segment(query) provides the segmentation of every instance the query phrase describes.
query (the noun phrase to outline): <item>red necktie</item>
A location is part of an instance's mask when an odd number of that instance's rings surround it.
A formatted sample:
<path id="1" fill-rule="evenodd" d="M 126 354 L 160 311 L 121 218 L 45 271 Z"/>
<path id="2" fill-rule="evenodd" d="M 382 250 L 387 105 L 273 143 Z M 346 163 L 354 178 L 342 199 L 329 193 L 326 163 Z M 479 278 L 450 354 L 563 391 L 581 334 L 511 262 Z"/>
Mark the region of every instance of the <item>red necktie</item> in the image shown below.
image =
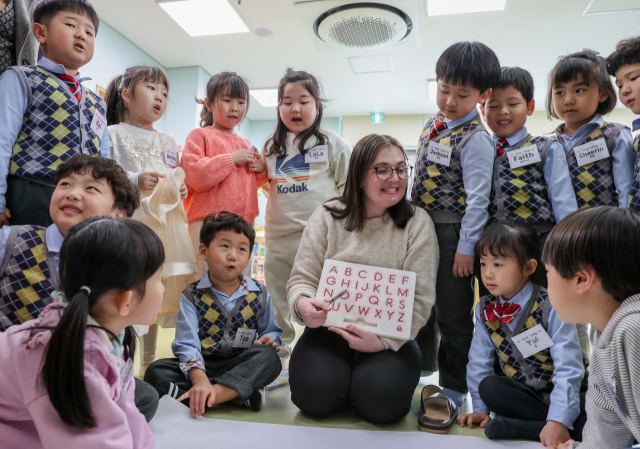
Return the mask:
<path id="1" fill-rule="evenodd" d="M 430 133 L 429 138 L 430 141 L 437 136 L 437 134 L 446 128 L 447 126 L 446 124 L 437 120 L 435 120 L 434 124 Z"/>
<path id="2" fill-rule="evenodd" d="M 508 140 L 507 142 L 506 138 L 503 137 L 499 139 L 498 140 L 496 144 L 497 146 L 497 156 L 500 157 L 505 151 L 504 147 L 507 145 L 508 145 Z"/>
<path id="3" fill-rule="evenodd" d="M 511 323 L 515 318 L 519 312 L 521 308 L 519 305 L 508 303 L 503 304 L 495 303 L 490 303 L 483 312 L 481 316 L 485 321 L 499 321 L 502 323 Z"/>
<path id="4" fill-rule="evenodd" d="M 78 80 L 74 77 L 66 74 L 59 74 L 58 77 L 69 85 L 71 93 L 74 93 L 76 98 L 80 103 L 82 96 L 81 90 L 79 88 L 79 84 Z"/>

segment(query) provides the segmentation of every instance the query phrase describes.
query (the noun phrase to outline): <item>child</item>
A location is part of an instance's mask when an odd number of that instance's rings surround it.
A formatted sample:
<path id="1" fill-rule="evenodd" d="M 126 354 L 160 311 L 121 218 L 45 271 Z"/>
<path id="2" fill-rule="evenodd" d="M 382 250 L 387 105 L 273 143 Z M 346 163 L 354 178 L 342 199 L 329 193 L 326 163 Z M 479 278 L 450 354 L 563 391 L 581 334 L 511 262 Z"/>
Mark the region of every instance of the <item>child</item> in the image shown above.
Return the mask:
<path id="1" fill-rule="evenodd" d="M 582 443 L 568 441 L 557 449 L 591 449 L 600 448 L 615 449 L 630 448 L 634 440 L 640 440 L 640 399 L 637 388 L 637 381 L 640 375 L 640 357 L 637 352 L 640 339 L 640 251 L 640 214 L 633 210 L 608 207 L 598 207 L 579 211 L 568 216 L 551 232 L 546 244 L 542 259 L 548 271 L 549 298 L 560 319 L 567 323 L 590 323 L 595 330 L 594 347 L 589 370 L 589 387 L 586 407 L 589 416 L 582 435 Z"/>
<path id="2" fill-rule="evenodd" d="M 471 275 L 474 267 L 474 246 L 487 221 L 495 150 L 494 143 L 482 124 L 476 105 L 485 102 L 500 79 L 500 64 L 494 52 L 480 42 L 459 42 L 449 47 L 440 57 L 436 65 L 438 114 L 427 121 L 420 140 L 416 161 L 416 172 L 412 195 L 413 200 L 428 212 L 435 225 L 440 253 L 435 310 L 441 337 L 437 364 L 440 371 L 440 383 L 446 392 L 458 405 L 462 404 L 467 391 L 466 368 L 473 332 L 473 321 L 470 313 L 474 298 Z M 423 370 L 435 371 L 434 348 L 423 346 Z M 424 338 L 434 331 L 435 319 L 429 321 L 418 337 L 429 346 L 437 345 L 437 338 Z"/>
<path id="3" fill-rule="evenodd" d="M 127 171 L 128 177 L 140 187 L 142 207 L 137 210 L 133 217 L 146 224 L 159 235 L 165 247 L 166 260 L 163 266 L 163 279 L 165 290 L 163 305 L 157 322 L 148 329 L 136 327 L 137 334 L 141 337 L 141 354 L 140 375 L 144 377 L 144 372 L 150 363 L 154 361 L 157 343 L 158 325 L 165 327 L 174 327 L 179 308 L 179 299 L 183 290 L 194 280 L 197 269 L 195 256 L 187 229 L 187 218 L 181 200 L 187 197 L 187 188 L 184 182 L 184 171 L 179 166 L 177 144 L 172 136 L 155 130 L 152 125 L 161 118 L 166 110 L 169 85 L 167 77 L 159 68 L 148 66 L 135 66 L 127 69 L 124 74 L 113 78 L 107 90 L 107 102 L 111 156 Z"/>
<path id="4" fill-rule="evenodd" d="M 640 115 L 640 38 L 636 37 L 619 42 L 614 53 L 607 58 L 607 70 L 610 76 L 614 76 L 616 79 L 620 101 L 636 115 Z M 640 138 L 637 134 L 633 142 L 633 148 L 636 155 L 636 159 L 631 188 L 629 194 L 629 207 L 635 210 L 640 210 L 640 162 L 638 145 Z M 633 131 L 640 129 L 640 118 L 633 121 Z"/>
<path id="5" fill-rule="evenodd" d="M 154 322 L 162 301 L 161 267 L 165 257 L 160 239 L 141 222 L 121 218 L 94 217 L 74 227 L 62 246 L 60 257 L 61 290 L 38 318 L 0 334 L 0 375 L 3 380 L 0 386 L 0 430 L 3 448 L 81 447 L 88 448 L 108 447 L 131 448 L 154 448 L 153 436 L 143 417 L 134 405 L 133 359 L 135 342 L 132 324 L 150 324 Z"/>
<path id="6" fill-rule="evenodd" d="M 314 76 L 305 72 L 288 69 L 278 86 L 278 118 L 275 132 L 265 144 L 263 151 L 265 155 L 269 181 L 263 188 L 268 197 L 265 219 L 265 281 L 273 295 L 278 321 L 283 330 L 281 354 L 282 359 L 289 357 L 295 334 L 288 305 L 286 288 L 304 229 L 312 213 L 326 201 L 342 195 L 346 184 L 351 148 L 338 134 L 321 126 L 323 114 L 323 102 L 320 84 Z"/>
<path id="7" fill-rule="evenodd" d="M 197 102 L 204 105 L 201 115 L 201 128 L 193 130 L 188 136 L 185 145 L 181 165 L 186 174 L 186 183 L 189 188 L 189 195 L 185 203 L 189 225 L 189 232 L 196 255 L 199 251 L 199 236 L 203 221 L 208 215 L 223 211 L 231 211 L 252 224 L 259 213 L 257 191 L 267 180 L 264 162 L 253 148 L 248 140 L 236 134 L 236 127 L 240 126 L 249 107 L 249 88 L 245 80 L 234 72 L 223 72 L 211 77 L 206 88 L 206 98 Z M 198 264 L 198 278 L 203 278 L 207 268 L 201 260 Z"/>
<path id="8" fill-rule="evenodd" d="M 31 225 L 48 226 L 52 223 L 48 210 L 55 185 L 56 168 L 75 154 L 109 157 L 108 135 L 105 121 L 106 107 L 102 99 L 79 83 L 83 79 L 77 71 L 92 59 L 99 20 L 91 4 L 83 0 L 41 0 L 33 9 L 33 33 L 44 49 L 44 57 L 34 66 L 12 67 L 0 77 L 0 96 L 3 100 L 0 109 L 0 221 L 0 225 Z"/>
<path id="9" fill-rule="evenodd" d="M 580 391 L 585 372 L 575 324 L 563 324 L 549 302 L 546 288 L 531 283 L 531 276 L 537 270 L 540 253 L 537 233 L 533 227 L 509 222 L 489 225 L 474 248 L 479 259 L 482 279 L 490 294 L 481 298 L 475 310 L 475 332 L 470 350 L 467 378 L 473 404 L 473 413 L 460 415 L 457 422 L 462 426 L 480 423 L 490 439 L 525 439 L 539 441 L 546 446 L 555 447 L 569 438 L 569 428 L 572 435 L 580 436 L 586 417 Z M 517 336 L 540 324 L 552 342 L 552 346 L 546 346 L 536 353 L 525 357 L 521 346 L 517 346 Z M 504 375 L 494 375 L 495 354 L 500 362 Z M 488 414 L 490 409 L 497 414 L 492 421 Z"/>
<path id="10" fill-rule="evenodd" d="M 176 329 L 176 337 L 172 344 L 172 349 L 177 358 L 156 360 L 146 371 L 145 380 L 156 387 L 160 396 L 167 394 L 190 406 L 192 417 L 201 416 L 206 407 L 230 401 L 239 405 L 246 405 L 257 412 L 261 406 L 261 395 L 258 391 L 276 378 L 280 371 L 281 365 L 277 353 L 282 331 L 276 322 L 271 297 L 264 286 L 242 274 L 247 265 L 254 244 L 255 232 L 251 224 L 235 214 L 222 212 L 205 219 L 200 234 L 199 257 L 207 263 L 208 271 L 201 280 L 193 283 L 183 292 Z"/>

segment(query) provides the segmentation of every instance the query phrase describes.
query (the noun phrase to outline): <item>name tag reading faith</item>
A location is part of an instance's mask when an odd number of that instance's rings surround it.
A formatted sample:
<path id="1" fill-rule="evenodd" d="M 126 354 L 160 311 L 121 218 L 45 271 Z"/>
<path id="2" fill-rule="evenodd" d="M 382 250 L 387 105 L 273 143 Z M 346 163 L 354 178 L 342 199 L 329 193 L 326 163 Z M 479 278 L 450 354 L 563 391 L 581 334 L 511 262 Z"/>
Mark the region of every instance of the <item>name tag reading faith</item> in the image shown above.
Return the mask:
<path id="1" fill-rule="evenodd" d="M 165 159 L 165 164 L 172 167 L 177 167 L 178 165 L 178 152 L 168 147 L 164 147 Z"/>
<path id="2" fill-rule="evenodd" d="M 519 350 L 524 358 L 530 357 L 530 356 L 546 349 L 550 347 L 554 344 L 542 325 L 538 325 L 521 333 L 513 337 L 512 336 L 512 341 Z"/>
<path id="3" fill-rule="evenodd" d="M 107 125 L 107 122 L 104 116 L 100 112 L 96 110 L 93 117 L 90 127 L 99 138 L 101 138 L 103 134 L 104 130 Z"/>
<path id="4" fill-rule="evenodd" d="M 595 162 L 599 160 L 605 159 L 610 157 L 610 155 L 604 138 L 600 138 L 588 143 L 574 147 L 574 153 L 579 166 L 583 166 L 587 164 Z"/>
<path id="5" fill-rule="evenodd" d="M 428 146 L 427 153 L 427 160 L 436 163 L 449 167 L 450 165 L 452 150 L 452 148 L 442 144 L 435 142 L 431 141 Z"/>
<path id="6" fill-rule="evenodd" d="M 250 329 L 238 328 L 235 339 L 233 344 L 233 348 L 247 348 L 251 347 L 254 341 L 256 330 L 254 329 Z"/>
<path id="7" fill-rule="evenodd" d="M 528 165 L 535 163 L 541 162 L 540 154 L 535 144 L 526 147 L 515 150 L 509 151 L 507 152 L 510 168 L 513 169 Z"/>
<path id="8" fill-rule="evenodd" d="M 308 150 L 308 151 L 305 155 L 305 163 L 320 162 L 328 162 L 328 145 L 320 145 L 312 148 Z"/>

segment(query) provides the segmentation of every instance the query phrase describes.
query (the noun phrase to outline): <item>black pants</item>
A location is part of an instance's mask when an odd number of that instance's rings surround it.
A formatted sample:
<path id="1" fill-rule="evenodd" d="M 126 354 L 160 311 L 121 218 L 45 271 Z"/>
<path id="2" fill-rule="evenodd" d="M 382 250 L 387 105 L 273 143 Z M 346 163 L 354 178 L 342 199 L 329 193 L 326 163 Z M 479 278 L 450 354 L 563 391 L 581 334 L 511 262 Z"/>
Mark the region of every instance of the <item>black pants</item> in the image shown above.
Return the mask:
<path id="1" fill-rule="evenodd" d="M 276 351 L 269 346 L 255 344 L 247 350 L 238 354 L 227 357 L 213 355 L 204 357 L 206 372 L 212 385 L 217 383 L 237 391 L 241 399 L 248 399 L 255 390 L 262 388 L 277 378 L 281 371 L 282 365 Z M 168 358 L 155 361 L 146 370 L 144 380 L 155 387 L 160 380 L 168 380 L 187 392 L 193 385 L 180 369 L 178 358 Z"/>
<path id="2" fill-rule="evenodd" d="M 539 435 L 546 424 L 549 410 L 548 399 L 550 393 L 544 394 L 539 392 L 521 382 L 505 376 L 489 376 L 480 382 L 478 391 L 481 399 L 489 409 L 499 416 L 521 420 L 528 423 L 522 423 L 522 432 L 518 436 L 518 429 L 509 428 L 509 438 L 530 439 L 530 435 Z M 573 424 L 573 429 L 569 431 L 571 438 L 579 441 L 582 440 L 582 431 L 587 419 L 585 408 L 585 393 L 580 393 L 580 413 Z"/>
<path id="3" fill-rule="evenodd" d="M 157 392 L 153 386 L 139 379 L 135 378 L 134 402 L 139 411 L 143 414 L 147 422 L 151 420 L 155 414 L 159 405 L 159 397 Z"/>
<path id="4" fill-rule="evenodd" d="M 412 397 L 420 377 L 420 351 L 415 341 L 406 342 L 397 352 L 390 350 L 373 353 L 364 353 L 353 350 L 341 336 L 322 327 L 314 329 L 307 327 L 295 346 L 289 364 L 291 396 L 292 402 L 303 412 L 316 416 L 327 416 L 337 413 L 350 407 L 360 416 L 367 421 L 380 424 L 396 422 L 406 416 L 410 410 Z"/>
<path id="5" fill-rule="evenodd" d="M 431 315 L 435 314 L 435 319 L 431 319 L 421 330 L 417 340 L 420 344 L 423 359 L 422 364 L 423 370 L 436 371 L 430 368 L 436 363 L 426 358 L 433 354 L 433 345 L 437 342 L 436 325 L 440 335 L 437 364 L 440 386 L 462 393 L 467 393 L 466 370 L 474 326 L 473 320 L 474 282 L 473 276 L 457 277 L 453 276 L 453 266 L 459 240 L 461 224 L 435 223 L 435 227 L 440 253 L 440 259 L 437 276 L 436 287 L 436 302 Z"/>
<path id="6" fill-rule="evenodd" d="M 52 195 L 55 188 L 34 182 L 17 176 L 9 175 L 7 179 L 6 206 L 10 211 L 11 217 L 9 221 L 11 225 L 34 225 L 48 227 L 53 223 L 49 213 Z"/>

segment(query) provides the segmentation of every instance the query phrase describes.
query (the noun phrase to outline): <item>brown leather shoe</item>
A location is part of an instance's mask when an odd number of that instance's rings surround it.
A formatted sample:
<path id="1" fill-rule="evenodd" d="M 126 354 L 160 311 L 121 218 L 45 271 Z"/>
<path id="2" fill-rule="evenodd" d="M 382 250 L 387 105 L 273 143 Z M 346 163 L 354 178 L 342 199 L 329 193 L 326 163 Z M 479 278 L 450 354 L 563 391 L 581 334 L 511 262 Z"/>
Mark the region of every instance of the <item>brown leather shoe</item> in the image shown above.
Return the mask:
<path id="1" fill-rule="evenodd" d="M 440 434 L 446 434 L 459 413 L 459 409 L 456 403 L 448 397 L 440 387 L 433 385 L 429 385 L 424 387 L 421 394 L 421 406 L 420 415 L 418 422 L 422 431 Z"/>

